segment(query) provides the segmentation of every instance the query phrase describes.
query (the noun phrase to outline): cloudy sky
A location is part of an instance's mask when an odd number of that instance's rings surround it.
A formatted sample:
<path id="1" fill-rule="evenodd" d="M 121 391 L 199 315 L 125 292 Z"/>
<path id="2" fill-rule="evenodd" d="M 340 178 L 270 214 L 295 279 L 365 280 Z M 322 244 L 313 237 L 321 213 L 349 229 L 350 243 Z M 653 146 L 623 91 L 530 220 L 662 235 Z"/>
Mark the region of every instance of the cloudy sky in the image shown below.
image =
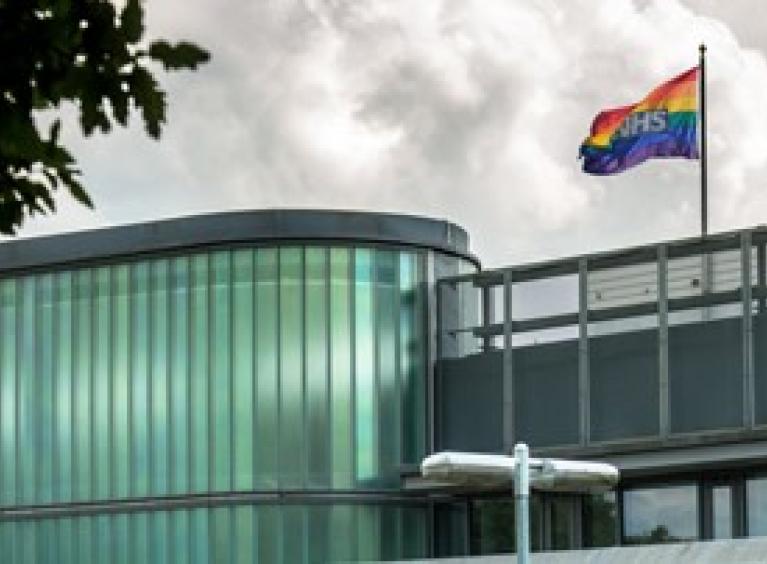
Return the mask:
<path id="1" fill-rule="evenodd" d="M 56 217 L 30 220 L 22 233 L 26 236 L 220 210 L 277 207 L 322 207 L 393 211 L 448 218 L 466 227 L 485 266 L 497 266 L 691 235 L 699 231 L 698 163 L 680 160 L 654 161 L 616 177 L 590 177 L 580 172 L 576 151 L 597 111 L 637 101 L 659 83 L 696 64 L 698 43 L 709 45 L 708 78 L 711 230 L 718 231 L 767 222 L 767 1 L 756 0 L 147 0 L 148 37 L 191 38 L 211 50 L 214 60 L 197 72 L 162 77 L 170 100 L 169 123 L 160 143 L 146 138 L 137 120 L 130 129 L 82 140 L 74 122 L 64 132 L 75 150 L 97 207 L 94 212 L 65 201 Z"/>

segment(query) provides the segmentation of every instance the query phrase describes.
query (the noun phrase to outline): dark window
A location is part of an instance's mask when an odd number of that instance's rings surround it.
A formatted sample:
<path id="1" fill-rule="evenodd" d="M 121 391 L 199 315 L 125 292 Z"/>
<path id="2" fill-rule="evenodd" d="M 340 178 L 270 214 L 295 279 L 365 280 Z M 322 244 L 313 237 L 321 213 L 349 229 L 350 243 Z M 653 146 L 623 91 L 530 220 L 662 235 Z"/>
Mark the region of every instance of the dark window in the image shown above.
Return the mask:
<path id="1" fill-rule="evenodd" d="M 617 511 L 616 495 L 614 491 L 597 495 L 585 496 L 583 500 L 583 544 L 585 548 L 594 548 L 616 545 Z"/>

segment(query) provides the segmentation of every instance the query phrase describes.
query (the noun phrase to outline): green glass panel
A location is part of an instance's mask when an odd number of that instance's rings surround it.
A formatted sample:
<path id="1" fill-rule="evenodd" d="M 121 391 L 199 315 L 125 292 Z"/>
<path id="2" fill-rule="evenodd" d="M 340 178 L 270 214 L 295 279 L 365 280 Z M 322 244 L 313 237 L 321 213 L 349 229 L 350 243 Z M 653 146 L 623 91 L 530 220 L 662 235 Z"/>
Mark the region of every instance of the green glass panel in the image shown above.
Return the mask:
<path id="1" fill-rule="evenodd" d="M 305 254 L 305 283 L 306 357 L 306 408 L 308 480 L 307 485 L 311 487 L 330 487 L 330 442 L 328 438 L 330 433 L 328 409 L 329 403 L 328 386 L 329 382 L 328 357 L 328 274 L 327 270 L 328 256 L 328 249 L 308 247 Z"/>
<path id="2" fill-rule="evenodd" d="M 307 540 L 306 535 L 306 508 L 300 506 L 288 505 L 284 505 L 281 511 L 284 532 L 282 536 L 283 547 L 282 552 L 282 562 L 300 564 L 306 562 L 307 550 L 306 544 Z"/>
<path id="3" fill-rule="evenodd" d="M 399 558 L 424 558 L 428 556 L 429 552 L 429 539 L 427 530 L 428 522 L 428 518 L 427 509 L 423 507 L 407 507 L 402 509 L 402 519 L 401 524 L 402 530 L 403 548 Z"/>
<path id="4" fill-rule="evenodd" d="M 55 279 L 55 326 L 56 332 L 54 341 L 55 371 L 54 385 L 55 393 L 54 418 L 55 422 L 53 459 L 56 476 L 54 484 L 54 498 L 58 501 L 68 501 L 72 499 L 72 389 L 72 331 L 73 327 L 72 304 L 72 280 L 71 273 L 59 273 Z"/>
<path id="5" fill-rule="evenodd" d="M 37 524 L 33 521 L 22 521 L 19 525 L 20 533 L 20 537 L 19 541 L 20 549 L 17 562 L 28 563 L 35 563 L 37 560 L 37 543 L 35 525 Z"/>
<path id="6" fill-rule="evenodd" d="M 370 485 L 377 475 L 377 425 L 375 369 L 374 298 L 372 274 L 373 264 L 371 250 L 358 248 L 355 252 L 354 322 L 355 392 L 356 469 L 356 477 L 361 486 Z"/>
<path id="7" fill-rule="evenodd" d="M 252 250 L 238 250 L 233 253 L 233 332 L 232 336 L 233 358 L 233 413 L 234 417 L 233 442 L 234 489 L 245 490 L 253 488 L 254 458 L 254 326 L 255 321 L 254 298 L 254 255 Z"/>
<path id="8" fill-rule="evenodd" d="M 332 466 L 332 487 L 337 488 L 350 488 L 354 485 L 353 427 L 351 326 L 351 314 L 350 253 L 348 249 L 336 248 L 330 250 L 330 326 L 331 432 Z"/>
<path id="9" fill-rule="evenodd" d="M 170 561 L 176 564 L 185 564 L 191 561 L 190 550 L 190 520 L 189 511 L 185 510 L 174 512 L 170 515 L 171 538 L 171 556 Z"/>
<path id="10" fill-rule="evenodd" d="M 279 430 L 280 440 L 280 479 L 282 487 L 299 487 L 303 485 L 305 442 L 305 425 L 302 399 L 304 395 L 303 346 L 303 290 L 302 285 L 303 253 L 301 248 L 282 248 L 279 253 L 280 291 L 279 295 L 280 317 L 280 382 L 279 386 L 280 394 Z"/>
<path id="11" fill-rule="evenodd" d="M 211 510 L 212 532 L 211 561 L 215 563 L 229 564 L 232 560 L 232 529 L 231 525 L 232 507 L 222 507 Z"/>
<path id="12" fill-rule="evenodd" d="M 114 553 L 113 560 L 115 564 L 133 564 L 131 550 L 132 546 L 129 534 L 130 530 L 129 515 L 125 514 L 119 514 L 112 517 L 114 541 Z"/>
<path id="13" fill-rule="evenodd" d="M 172 260 L 171 285 L 170 344 L 171 348 L 170 367 L 171 389 L 171 419 L 170 423 L 172 436 L 170 454 L 171 476 L 171 493 L 184 493 L 190 491 L 190 447 L 189 443 L 190 409 L 189 361 L 190 351 L 189 311 L 190 307 L 190 270 L 189 260 L 184 256 Z"/>
<path id="14" fill-rule="evenodd" d="M 329 546 L 331 529 L 330 516 L 331 507 L 328 505 L 311 506 L 306 509 L 308 517 L 307 546 L 307 562 L 311 564 L 325 564 L 329 558 Z"/>
<path id="15" fill-rule="evenodd" d="M 130 515 L 129 531 L 131 546 L 131 556 L 133 562 L 153 562 L 150 558 L 150 545 L 149 540 L 150 536 L 149 527 L 149 515 L 146 513 L 135 513 Z"/>
<path id="16" fill-rule="evenodd" d="M 151 492 L 157 496 L 169 493 L 169 435 L 170 431 L 169 394 L 170 381 L 169 374 L 169 298 L 168 294 L 169 276 L 169 263 L 166 259 L 151 263 L 150 309 L 151 359 L 151 386 L 150 390 L 151 400 L 150 424 L 151 464 Z"/>
<path id="17" fill-rule="evenodd" d="M 282 508 L 278 506 L 260 506 L 258 509 L 258 562 L 268 562 L 278 564 L 287 563 L 283 558 L 282 554 L 283 546 L 283 531 L 281 514 Z M 291 534 L 286 531 L 285 534 Z"/>
<path id="18" fill-rule="evenodd" d="M 99 515 L 95 517 L 95 534 L 94 561 L 97 563 L 111 562 L 113 557 L 112 546 L 112 521 L 110 515 Z"/>
<path id="19" fill-rule="evenodd" d="M 93 480 L 92 465 L 92 368 L 93 331 L 92 327 L 93 317 L 93 272 L 88 269 L 75 272 L 74 285 L 74 315 L 75 319 L 74 346 L 73 403 L 74 425 L 73 495 L 75 500 L 85 500 L 92 499 Z"/>
<path id="20" fill-rule="evenodd" d="M 37 452 L 34 447 L 37 443 L 36 401 L 38 392 L 37 387 L 36 317 L 35 304 L 36 280 L 32 276 L 21 279 L 18 307 L 20 312 L 20 320 L 17 363 L 18 376 L 17 383 L 17 445 L 16 456 L 18 460 L 18 471 L 17 482 L 19 503 L 27 504 L 36 502 L 35 480 L 37 465 Z"/>
<path id="21" fill-rule="evenodd" d="M 379 559 L 381 555 L 381 535 L 380 531 L 381 509 L 378 507 L 365 505 L 361 505 L 356 508 L 358 559 L 362 561 Z"/>
<path id="22" fill-rule="evenodd" d="M 400 409 L 400 387 L 401 383 L 398 360 L 399 298 L 398 269 L 399 265 L 398 256 L 391 250 L 377 250 L 375 254 L 375 295 L 376 383 L 378 418 L 378 446 L 379 472 L 384 480 L 383 484 L 394 487 L 399 487 L 399 473 L 401 444 Z"/>
<path id="23" fill-rule="evenodd" d="M 95 462 L 94 467 L 95 474 L 94 495 L 95 499 L 109 499 L 112 493 L 111 472 L 111 415 L 110 411 L 111 385 L 111 363 L 110 350 L 112 322 L 111 315 L 111 295 L 112 291 L 110 270 L 107 266 L 95 270 L 94 319 L 94 342 L 93 361 L 94 365 L 93 376 L 93 445 Z"/>
<path id="24" fill-rule="evenodd" d="M 112 410 L 113 426 L 112 430 L 113 466 L 113 496 L 119 498 L 127 497 L 129 493 L 130 465 L 130 432 L 129 405 L 130 399 L 129 376 L 129 340 L 131 336 L 130 293 L 130 271 L 126 265 L 119 265 L 113 272 L 113 286 L 114 290 L 113 309 L 112 372 L 113 376 L 112 397 Z M 121 524 L 116 527 L 120 529 Z"/>
<path id="25" fill-rule="evenodd" d="M 257 318 L 256 339 L 256 402 L 255 465 L 254 488 L 275 488 L 279 486 L 278 476 L 279 472 L 278 389 L 278 307 L 279 294 L 278 290 L 277 251 L 272 249 L 257 250 L 256 259 L 256 314 Z"/>
<path id="26" fill-rule="evenodd" d="M 209 490 L 209 377 L 209 356 L 208 352 L 209 340 L 209 255 L 198 255 L 192 258 L 192 283 L 191 338 L 191 490 L 195 492 L 204 492 Z"/>
<path id="27" fill-rule="evenodd" d="M 210 562 L 218 564 L 210 559 L 210 545 L 209 541 L 210 537 L 209 524 L 209 510 L 205 509 L 195 509 L 190 512 L 191 548 L 192 564 L 206 564 Z"/>
<path id="28" fill-rule="evenodd" d="M 356 508 L 352 506 L 342 505 L 333 505 L 329 507 L 329 521 L 330 529 L 328 546 L 330 562 L 348 562 L 357 560 L 357 533 Z"/>
<path id="29" fill-rule="evenodd" d="M 149 380 L 149 288 L 149 266 L 145 261 L 131 265 L 131 310 L 130 367 L 131 377 L 130 400 L 131 441 L 130 458 L 132 467 L 130 492 L 132 496 L 145 496 L 149 494 L 149 480 L 150 476 L 149 461 L 150 456 L 149 443 L 149 419 L 151 402 Z"/>
<path id="30" fill-rule="evenodd" d="M 37 501 L 41 503 L 50 503 L 53 499 L 53 483 L 54 479 L 52 454 L 53 450 L 53 414 L 54 410 L 53 371 L 53 275 L 47 274 L 40 277 L 38 284 L 37 308 L 38 330 L 37 334 L 39 363 L 38 373 L 39 385 L 35 418 L 38 422 L 39 441 L 37 445 L 39 455 L 37 464 L 38 468 Z"/>
<path id="31" fill-rule="evenodd" d="M 14 505 L 16 501 L 16 397 L 17 393 L 16 364 L 16 343 L 17 337 L 16 316 L 16 290 L 17 286 L 15 280 L 1 280 L 0 285 L 0 442 L 0 505 Z"/>
<path id="32" fill-rule="evenodd" d="M 90 564 L 93 560 L 93 534 L 91 518 L 85 517 L 75 519 L 74 523 L 75 545 L 75 557 L 77 564 Z"/>
<path id="33" fill-rule="evenodd" d="M 211 446 L 212 464 L 212 490 L 225 491 L 231 490 L 231 481 L 232 401 L 231 346 L 231 263 L 229 252 L 219 252 L 212 255 L 212 271 L 211 318 L 212 325 L 210 336 L 212 371 L 210 378 L 211 400 L 211 432 L 212 442 Z"/>
<path id="34" fill-rule="evenodd" d="M 423 313 L 420 307 L 416 255 L 409 253 L 401 253 L 399 281 L 400 286 L 399 313 L 400 318 L 399 347 L 400 371 L 402 379 L 401 388 L 402 393 L 403 463 L 419 463 L 425 452 L 424 446 L 425 438 L 425 382 L 421 351 L 423 337 L 418 322 Z"/>
<path id="35" fill-rule="evenodd" d="M 75 530 L 72 518 L 63 518 L 57 522 L 56 533 L 57 539 L 58 559 L 61 564 L 76 564 L 74 549 L 74 532 Z M 119 560 L 113 561 L 117 564 Z"/>
<path id="36" fill-rule="evenodd" d="M 233 535 L 233 545 L 235 554 L 233 561 L 239 564 L 252 564 L 257 561 L 256 511 L 257 507 L 245 506 L 238 506 L 233 509 L 234 516 Z"/>

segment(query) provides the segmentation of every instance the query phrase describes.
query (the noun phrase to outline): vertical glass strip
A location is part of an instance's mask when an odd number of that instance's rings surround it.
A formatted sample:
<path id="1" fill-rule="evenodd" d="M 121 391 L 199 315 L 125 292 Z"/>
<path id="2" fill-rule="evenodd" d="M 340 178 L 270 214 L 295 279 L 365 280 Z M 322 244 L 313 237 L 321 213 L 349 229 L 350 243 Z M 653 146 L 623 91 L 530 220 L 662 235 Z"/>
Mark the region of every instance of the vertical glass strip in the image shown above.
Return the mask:
<path id="1" fill-rule="evenodd" d="M 207 564 L 210 562 L 213 564 L 219 564 L 211 559 L 209 519 L 209 510 L 205 508 L 190 510 L 191 548 L 192 564 Z"/>
<path id="2" fill-rule="evenodd" d="M 166 564 L 170 562 L 171 548 L 170 526 L 169 525 L 171 516 L 177 512 L 161 511 L 156 511 L 148 513 L 150 521 L 149 525 L 150 543 L 149 562 L 152 564 Z"/>
<path id="3" fill-rule="evenodd" d="M 230 507 L 219 507 L 209 511 L 211 522 L 211 561 L 217 564 L 219 563 L 228 564 L 232 562 L 232 535 L 231 518 L 233 509 Z"/>
<path id="4" fill-rule="evenodd" d="M 397 333 L 399 323 L 398 306 L 399 285 L 398 280 L 398 258 L 392 250 L 376 250 L 375 255 L 375 295 L 376 385 L 379 441 L 378 439 L 379 473 L 387 486 L 398 487 L 399 483 L 400 448 L 400 405 L 398 373 L 398 344 Z"/>
<path id="5" fill-rule="evenodd" d="M 112 451 L 113 497 L 120 498 L 127 497 L 129 493 L 130 471 L 130 441 L 129 408 L 130 395 L 129 380 L 129 341 L 131 333 L 130 328 L 130 274 L 128 265 L 120 265 L 113 268 L 113 312 L 112 367 L 113 381 L 111 402 L 112 406 Z M 116 525 L 121 535 L 123 524 L 120 520 Z"/>
<path id="6" fill-rule="evenodd" d="M 73 306 L 72 285 L 72 272 L 62 272 L 56 276 L 56 382 L 56 407 L 55 462 L 57 501 L 66 502 L 72 500 L 72 481 L 73 415 L 72 402 L 73 394 L 72 371 Z"/>
<path id="7" fill-rule="evenodd" d="M 352 352 L 351 317 L 350 250 L 343 248 L 330 249 L 330 302 L 331 388 L 331 433 L 330 440 L 332 448 L 332 487 L 341 489 L 353 487 L 354 480 L 353 437 Z"/>
<path id="8" fill-rule="evenodd" d="M 16 501 L 16 413 L 17 409 L 16 398 L 17 393 L 16 374 L 16 343 L 17 337 L 16 316 L 16 280 L 9 279 L 0 281 L 0 421 L 0 505 L 14 505 Z M 9 526 L 4 531 L 8 533 Z"/>
<path id="9" fill-rule="evenodd" d="M 304 391 L 303 376 L 303 298 L 302 285 L 303 253 L 301 248 L 281 248 L 279 252 L 280 295 L 279 299 L 280 325 L 280 413 L 279 417 L 280 435 L 280 463 L 279 470 L 282 487 L 298 487 L 302 486 L 305 467 L 304 419 L 303 406 Z"/>
<path id="10" fill-rule="evenodd" d="M 112 534 L 111 517 L 108 515 L 99 515 L 95 517 L 95 542 L 94 561 L 97 563 L 112 562 L 113 557 Z M 52 564 L 56 562 L 55 553 L 54 551 L 54 557 L 51 561 Z"/>
<path id="11" fill-rule="evenodd" d="M 149 423 L 151 399 L 151 390 L 149 384 L 149 360 L 150 356 L 149 323 L 149 264 L 143 261 L 132 265 L 131 270 L 131 332 L 130 345 L 131 355 L 130 360 L 131 382 L 130 398 L 131 444 L 130 458 L 132 465 L 131 496 L 144 496 L 149 494 L 149 484 L 150 472 Z"/>
<path id="12" fill-rule="evenodd" d="M 171 553 L 171 562 L 178 564 L 186 564 L 191 562 L 190 545 L 191 545 L 190 530 L 190 515 L 188 510 L 182 510 L 171 513 L 172 544 Z"/>
<path id="13" fill-rule="evenodd" d="M 305 564 L 307 561 L 306 544 L 306 538 L 307 532 L 306 527 L 305 516 L 306 508 L 294 505 L 283 505 L 281 509 L 283 528 L 286 534 L 282 534 L 282 539 L 283 545 L 281 562 L 285 564 Z"/>
<path id="14" fill-rule="evenodd" d="M 280 564 L 294 564 L 288 560 L 283 559 L 283 544 L 282 540 L 285 535 L 283 531 L 281 513 L 284 506 L 258 506 L 258 562 Z M 297 537 L 292 536 L 292 532 L 288 531 L 286 536 Z"/>
<path id="15" fill-rule="evenodd" d="M 191 451 L 192 457 L 191 466 L 192 492 L 206 492 L 209 488 L 208 464 L 209 460 L 209 391 L 208 383 L 209 367 L 208 343 L 209 335 L 209 256 L 204 254 L 193 256 L 192 264 L 191 354 L 191 390 L 192 400 L 190 408 L 192 422 L 191 427 Z"/>
<path id="16" fill-rule="evenodd" d="M 18 315 L 20 341 L 18 341 L 17 360 L 18 377 L 17 382 L 17 444 L 16 457 L 18 461 L 18 471 L 19 503 L 24 504 L 34 503 L 36 495 L 35 485 L 37 470 L 35 445 L 37 444 L 37 410 L 36 401 L 38 396 L 36 372 L 37 368 L 36 337 L 36 316 L 35 305 L 36 279 L 32 277 L 21 278 L 21 293 L 18 297 Z"/>
<path id="17" fill-rule="evenodd" d="M 131 555 L 131 547 L 132 541 L 129 536 L 129 514 L 117 514 L 112 516 L 114 543 L 114 553 L 112 562 L 115 564 L 134 564 Z"/>
<path id="18" fill-rule="evenodd" d="M 52 461 L 54 424 L 53 417 L 54 410 L 53 405 L 54 400 L 53 389 L 53 339 L 54 335 L 53 326 L 53 275 L 45 274 L 39 278 L 37 302 L 38 314 L 38 330 L 37 335 L 39 354 L 39 367 L 38 374 L 39 382 L 38 409 L 35 416 L 38 420 L 39 440 L 36 446 L 39 450 L 38 458 L 38 472 L 37 501 L 41 503 L 49 503 L 53 501 L 53 482 L 54 478 Z"/>
<path id="19" fill-rule="evenodd" d="M 178 494 L 190 491 L 190 478 L 189 474 L 190 464 L 190 390 L 189 381 L 190 333 L 189 329 L 190 317 L 190 266 L 188 257 L 173 258 L 171 264 L 172 274 L 170 302 L 171 311 L 170 326 L 171 349 L 170 367 L 171 389 L 171 420 L 172 436 L 170 452 L 171 460 L 171 493 Z M 177 517 L 178 527 L 183 527 L 187 518 Z"/>
<path id="20" fill-rule="evenodd" d="M 210 335 L 212 370 L 210 377 L 210 385 L 212 437 L 211 448 L 212 455 L 211 466 L 212 490 L 227 491 L 231 489 L 231 470 L 232 413 L 231 334 L 231 254 L 227 251 L 212 254 L 212 271 L 211 317 L 212 329 Z"/>
<path id="21" fill-rule="evenodd" d="M 151 364 L 151 421 L 152 469 L 151 492 L 155 495 L 163 495 L 169 493 L 169 474 L 170 424 L 169 393 L 170 384 L 169 369 L 169 279 L 169 261 L 164 259 L 151 262 L 150 314 L 151 318 L 151 349 L 152 353 Z"/>
<path id="22" fill-rule="evenodd" d="M 279 403 L 278 357 L 279 307 L 277 253 L 276 249 L 259 249 L 256 254 L 256 309 L 257 313 L 256 346 L 257 355 L 256 398 L 255 469 L 254 488 L 275 488 L 279 486 L 279 429 L 278 425 Z"/>
<path id="23" fill-rule="evenodd" d="M 232 317 L 233 329 L 233 375 L 234 451 L 233 455 L 234 475 L 234 488 L 238 490 L 247 490 L 253 488 L 254 458 L 254 417 L 254 326 L 256 313 L 254 309 L 254 254 L 252 250 L 236 250 L 233 255 L 233 308 Z M 239 534 L 239 524 L 237 528 Z"/>
<path id="24" fill-rule="evenodd" d="M 372 272 L 372 252 L 368 249 L 356 249 L 355 254 L 354 336 L 355 358 L 355 408 L 356 452 L 356 479 L 363 486 L 376 478 L 377 452 L 377 419 L 375 401 L 375 377 L 374 306 Z"/>
<path id="25" fill-rule="evenodd" d="M 399 346 L 403 417 L 402 421 L 403 461 L 409 463 L 419 463 L 425 453 L 425 379 L 423 353 L 424 340 L 426 336 L 422 328 L 423 306 L 422 289 L 419 280 L 418 255 L 402 252 L 400 256 L 399 282 L 400 286 L 400 311 Z"/>
<path id="26" fill-rule="evenodd" d="M 76 271 L 74 292 L 75 304 L 74 361 L 74 403 L 73 401 L 75 438 L 74 453 L 74 494 L 76 500 L 87 500 L 92 498 L 92 401 L 92 341 L 93 337 L 92 326 L 93 272 L 89 269 Z"/>
<path id="27" fill-rule="evenodd" d="M 233 537 L 234 557 L 232 561 L 238 564 L 251 564 L 258 562 L 257 555 L 257 538 L 255 534 L 256 521 L 255 520 L 255 513 L 258 506 L 238 506 L 233 509 L 234 514 Z"/>
<path id="28" fill-rule="evenodd" d="M 111 372 L 110 359 L 112 321 L 111 316 L 111 295 L 112 291 L 110 267 L 100 267 L 95 272 L 94 318 L 95 338 L 93 356 L 94 369 L 93 373 L 94 413 L 94 468 L 95 474 L 94 495 L 96 499 L 108 499 L 112 494 L 111 473 L 111 415 L 110 411 L 111 385 Z"/>
<path id="29" fill-rule="evenodd" d="M 308 486 L 313 487 L 330 487 L 329 439 L 330 433 L 328 407 L 328 320 L 327 316 L 328 300 L 328 275 L 327 271 L 328 251 L 324 248 L 308 247 L 306 251 L 305 284 L 305 302 L 306 338 L 305 346 L 306 362 L 306 418 L 308 461 Z"/>

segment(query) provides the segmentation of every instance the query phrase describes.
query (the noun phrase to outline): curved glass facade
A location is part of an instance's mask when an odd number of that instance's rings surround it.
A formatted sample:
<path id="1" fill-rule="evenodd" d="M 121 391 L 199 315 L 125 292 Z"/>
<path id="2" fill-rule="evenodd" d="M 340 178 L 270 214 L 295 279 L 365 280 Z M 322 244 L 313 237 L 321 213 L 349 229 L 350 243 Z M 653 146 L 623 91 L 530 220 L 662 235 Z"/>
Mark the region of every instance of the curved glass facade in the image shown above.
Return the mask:
<path id="1" fill-rule="evenodd" d="M 426 509 L 422 503 L 379 498 L 400 488 L 400 466 L 421 461 L 426 442 L 426 250 L 385 246 L 296 245 L 220 250 L 137 260 L 4 278 L 0 288 L 0 510 L 18 512 L 33 506 L 50 510 L 82 503 L 151 498 L 161 504 L 169 496 L 280 492 L 298 494 L 288 505 L 255 504 L 126 514 L 100 515 L 51 519 L 30 510 L 31 521 L 5 522 L 0 529 L 0 558 L 3 562 L 66 561 L 99 561 L 102 549 L 137 551 L 125 561 L 231 562 L 301 562 L 427 554 Z M 329 502 L 310 507 L 300 500 L 302 493 L 376 492 L 378 501 L 355 499 L 353 506 Z M 153 550 L 150 561 L 137 555 Z"/>

